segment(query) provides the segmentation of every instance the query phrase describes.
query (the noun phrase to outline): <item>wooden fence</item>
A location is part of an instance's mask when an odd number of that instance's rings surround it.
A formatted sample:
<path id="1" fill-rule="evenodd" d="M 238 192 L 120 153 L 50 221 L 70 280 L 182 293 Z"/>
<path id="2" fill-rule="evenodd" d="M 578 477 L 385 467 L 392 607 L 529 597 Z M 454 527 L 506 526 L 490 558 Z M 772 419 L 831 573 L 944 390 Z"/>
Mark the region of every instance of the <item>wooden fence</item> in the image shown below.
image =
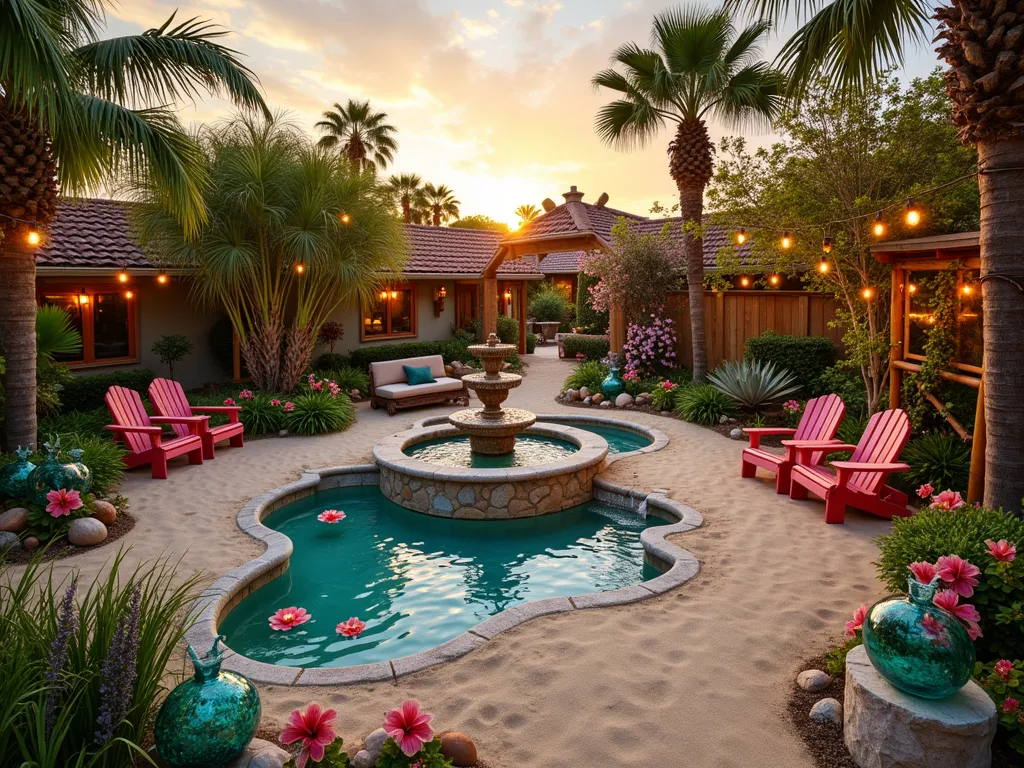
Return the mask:
<path id="1" fill-rule="evenodd" d="M 737 361 L 743 358 L 747 339 L 758 336 L 765 330 L 772 330 L 781 335 L 812 336 L 823 336 L 832 340 L 841 348 L 842 329 L 829 328 L 829 322 L 835 318 L 836 302 L 830 295 L 796 291 L 704 291 L 705 327 L 709 370 L 726 361 Z M 676 325 L 680 340 L 678 351 L 680 362 L 690 367 L 692 360 L 692 341 L 690 328 L 688 295 L 684 292 L 671 292 L 668 297 L 668 310 Z"/>

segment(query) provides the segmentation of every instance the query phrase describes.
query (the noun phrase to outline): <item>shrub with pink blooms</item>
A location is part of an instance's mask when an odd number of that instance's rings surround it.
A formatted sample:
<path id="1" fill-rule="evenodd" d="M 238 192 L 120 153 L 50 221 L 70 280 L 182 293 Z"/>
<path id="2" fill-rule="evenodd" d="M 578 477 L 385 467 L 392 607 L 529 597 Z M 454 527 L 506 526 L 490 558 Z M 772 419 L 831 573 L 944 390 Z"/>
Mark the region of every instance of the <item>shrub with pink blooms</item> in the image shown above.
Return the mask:
<path id="1" fill-rule="evenodd" d="M 678 339 L 673 320 L 663 315 L 660 310 L 649 315 L 643 323 L 630 323 L 627 330 L 627 338 L 623 347 L 626 363 L 626 373 L 634 373 L 642 378 L 666 373 L 676 368 L 678 364 L 676 351 Z"/>
<path id="2" fill-rule="evenodd" d="M 382 748 L 382 752 L 376 763 L 376 768 L 449 768 L 453 764 L 441 754 L 441 739 L 435 736 L 432 725 L 433 715 L 422 710 L 418 701 L 414 699 L 404 701 L 400 707 L 387 712 L 382 727 L 389 735 Z"/>
<path id="3" fill-rule="evenodd" d="M 312 702 L 303 710 L 296 710 L 291 713 L 288 724 L 280 735 L 281 743 L 287 745 L 297 745 L 300 751 L 286 763 L 284 768 L 307 768 L 307 765 L 315 765 L 321 768 L 348 768 L 352 764 L 343 749 L 343 739 L 337 735 L 333 727 L 338 713 L 333 709 L 326 709 L 316 702 Z"/>
<path id="4" fill-rule="evenodd" d="M 999 718 L 1000 733 L 998 738 L 1005 738 L 1009 746 L 1024 756 L 1024 687 L 1024 661 L 1001 659 L 988 664 L 977 663 L 973 676 L 994 701 Z"/>

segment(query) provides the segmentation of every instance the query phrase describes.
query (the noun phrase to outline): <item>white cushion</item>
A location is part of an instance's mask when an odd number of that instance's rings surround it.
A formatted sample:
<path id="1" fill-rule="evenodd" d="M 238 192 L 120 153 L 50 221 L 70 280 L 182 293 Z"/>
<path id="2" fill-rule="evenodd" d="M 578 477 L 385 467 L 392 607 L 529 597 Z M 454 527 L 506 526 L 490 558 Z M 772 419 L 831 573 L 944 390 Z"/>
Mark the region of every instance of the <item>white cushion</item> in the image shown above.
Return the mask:
<path id="1" fill-rule="evenodd" d="M 427 394 L 451 391 L 455 392 L 463 389 L 462 380 L 441 376 L 431 383 L 416 385 L 410 385 L 404 382 L 375 387 L 375 394 L 380 397 L 392 399 L 402 399 Z"/>
<path id="2" fill-rule="evenodd" d="M 429 366 L 432 376 L 436 379 L 444 377 L 445 373 L 443 359 L 440 355 L 432 355 L 403 359 L 370 363 L 370 370 L 373 375 L 375 388 L 379 390 L 382 385 L 387 385 L 406 382 L 407 378 L 403 366 L 418 367 Z"/>

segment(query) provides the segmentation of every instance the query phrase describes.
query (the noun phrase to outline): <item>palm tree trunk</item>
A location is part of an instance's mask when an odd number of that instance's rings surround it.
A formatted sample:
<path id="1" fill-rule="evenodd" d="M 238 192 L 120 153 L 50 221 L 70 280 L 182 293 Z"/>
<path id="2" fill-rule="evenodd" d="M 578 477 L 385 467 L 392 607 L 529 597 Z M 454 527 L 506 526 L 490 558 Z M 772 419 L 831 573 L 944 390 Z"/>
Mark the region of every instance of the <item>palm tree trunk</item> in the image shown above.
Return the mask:
<path id="1" fill-rule="evenodd" d="M 411 205 L 411 198 L 407 195 L 403 195 L 401 200 L 404 218 L 404 222 L 407 224 L 411 223 L 412 218 Z"/>
<path id="2" fill-rule="evenodd" d="M 701 382 L 705 381 L 707 370 L 707 357 L 703 297 L 703 287 L 704 271 L 702 238 L 684 230 L 684 252 L 686 263 L 693 358 L 692 369 L 694 381 Z M 680 209 L 684 227 L 692 222 L 699 228 L 702 221 L 704 188 L 690 185 L 679 185 Z"/>
<path id="3" fill-rule="evenodd" d="M 441 206 L 436 204 L 433 207 L 433 226 L 439 227 L 441 224 Z"/>
<path id="4" fill-rule="evenodd" d="M 5 444 L 7 450 L 35 443 L 37 436 L 36 385 L 36 356 L 35 249 L 16 245 L 12 236 L 0 253 L 0 329 L 6 366 L 5 387 Z"/>
<path id="5" fill-rule="evenodd" d="M 979 167 L 990 172 L 979 175 L 981 206 L 981 229 L 980 250 L 983 285 L 985 419 L 987 434 L 984 502 L 987 507 L 1021 510 L 1024 492 L 1024 328 L 1021 318 L 1024 311 L 1024 297 L 1018 288 L 1004 278 L 1024 283 L 1020 244 L 1024 238 L 1024 170 L 1024 137 L 1003 140 L 978 142 Z M 1001 168 L 1016 169 L 992 173 Z"/>

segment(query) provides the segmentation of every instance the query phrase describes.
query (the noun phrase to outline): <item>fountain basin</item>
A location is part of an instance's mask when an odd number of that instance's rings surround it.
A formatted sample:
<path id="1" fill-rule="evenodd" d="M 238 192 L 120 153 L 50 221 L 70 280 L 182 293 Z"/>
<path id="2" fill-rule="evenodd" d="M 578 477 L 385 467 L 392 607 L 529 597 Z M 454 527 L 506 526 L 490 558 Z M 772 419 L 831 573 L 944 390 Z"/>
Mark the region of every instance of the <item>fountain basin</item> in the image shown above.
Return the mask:
<path id="1" fill-rule="evenodd" d="M 576 446 L 578 450 L 562 457 L 533 465 L 489 468 L 444 466 L 407 455 L 406 450 L 423 442 L 464 437 L 462 432 L 451 426 L 418 427 L 383 439 L 374 446 L 373 453 L 380 470 L 380 489 L 386 498 L 408 509 L 434 516 L 463 519 L 509 519 L 544 515 L 584 503 L 593 496 L 593 479 L 601 468 L 608 453 L 608 443 L 596 434 L 564 425 L 535 424 L 519 434 L 551 438 Z"/>

